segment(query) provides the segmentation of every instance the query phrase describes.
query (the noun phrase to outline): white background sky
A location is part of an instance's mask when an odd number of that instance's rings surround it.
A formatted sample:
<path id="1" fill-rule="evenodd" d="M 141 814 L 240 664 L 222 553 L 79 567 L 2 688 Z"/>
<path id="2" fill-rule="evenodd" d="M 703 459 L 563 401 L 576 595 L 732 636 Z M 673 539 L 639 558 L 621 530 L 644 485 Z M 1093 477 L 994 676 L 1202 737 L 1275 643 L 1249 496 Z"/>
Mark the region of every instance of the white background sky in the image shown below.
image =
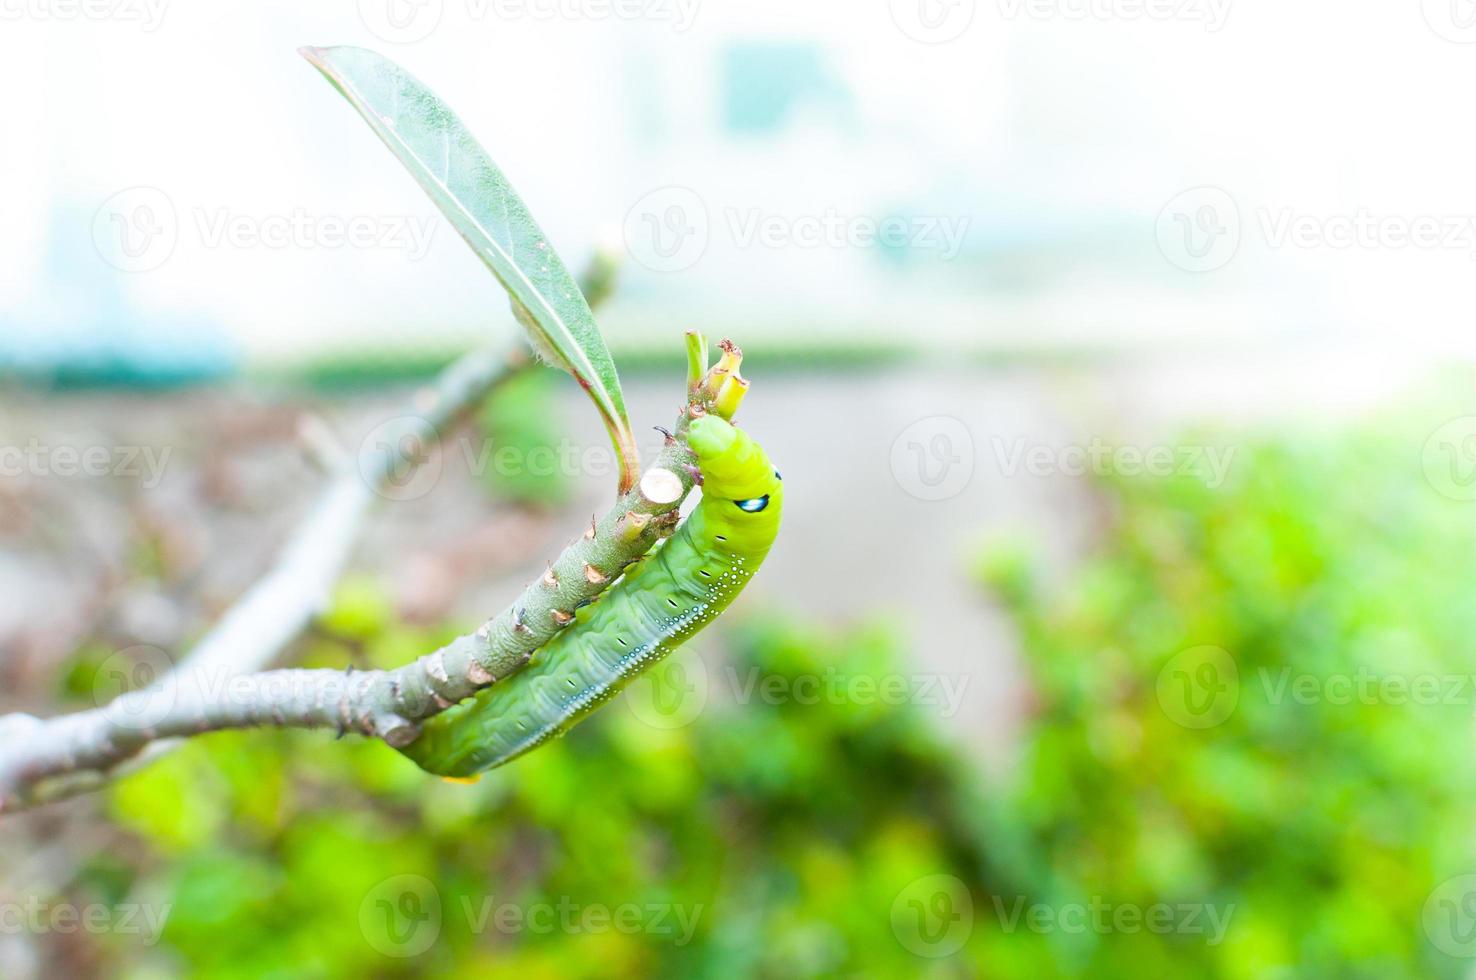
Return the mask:
<path id="1" fill-rule="evenodd" d="M 608 0 L 331 0 L 86 0 L 0 0 L 0 75 L 9 97 L 0 175 L 0 326 L 14 339 L 92 341 L 131 323 L 173 322 L 221 332 L 258 359 L 435 340 L 461 344 L 509 326 L 501 291 L 354 113 L 293 50 L 301 44 L 360 43 L 397 59 L 448 99 L 505 169 L 573 267 L 602 236 L 631 248 L 624 289 L 603 319 L 616 344 L 696 325 L 817 340 L 851 330 L 980 346 L 1372 340 L 1410 350 L 1471 351 L 1476 277 L 1476 136 L 1468 106 L 1476 84 L 1476 5 L 1467 0 L 1398 3 L 1253 0 L 810 0 L 629 0 L 645 17 L 610 16 Z M 904 214 L 914 247 L 890 251 L 846 241 L 796 242 L 829 213 L 857 226 Z M 317 229 L 296 244 L 263 244 L 259 236 L 294 214 L 311 222 L 358 219 L 392 240 L 369 247 L 331 247 Z M 147 221 L 159 197 L 117 193 L 140 185 L 161 191 L 175 230 L 127 261 L 112 249 L 119 221 Z M 776 124 L 739 133 L 724 118 L 725 99 L 761 100 L 764 78 L 797 93 Z M 751 50 L 788 52 L 817 66 L 799 89 L 741 58 Z M 688 235 L 668 258 L 643 245 L 676 208 Z M 423 255 L 397 226 L 403 217 L 431 230 Z M 1362 241 L 1340 238 L 1361 215 L 1384 221 Z M 1399 230 L 1423 219 L 1434 243 L 1408 244 Z M 761 218 L 777 238 L 747 241 L 743 230 Z M 233 241 L 211 238 L 226 218 L 246 230 Z M 956 255 L 939 236 L 964 228 Z M 1279 237 L 1292 218 L 1305 241 Z"/>

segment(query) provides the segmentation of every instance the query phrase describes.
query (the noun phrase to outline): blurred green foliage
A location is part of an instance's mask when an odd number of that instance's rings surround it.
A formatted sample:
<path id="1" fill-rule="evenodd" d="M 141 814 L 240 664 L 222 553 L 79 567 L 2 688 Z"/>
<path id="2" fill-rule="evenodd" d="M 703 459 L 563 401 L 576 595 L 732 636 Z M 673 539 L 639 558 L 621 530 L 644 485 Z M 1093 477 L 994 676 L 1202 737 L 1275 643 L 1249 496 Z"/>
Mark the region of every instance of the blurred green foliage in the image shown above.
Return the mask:
<path id="1" fill-rule="evenodd" d="M 569 379 L 550 369 L 528 370 L 499 386 L 486 401 L 476 420 L 488 458 L 482 461 L 482 477 L 489 492 L 498 498 L 523 505 L 553 507 L 566 502 L 571 494 L 573 469 L 563 458 L 572 449 L 562 435 L 565 430 L 560 424 L 560 394 Z"/>
<path id="2" fill-rule="evenodd" d="M 1024 545 L 991 547 L 978 573 L 1016 622 L 1035 693 L 1016 764 L 987 783 L 922 708 L 875 699 L 734 698 L 733 678 L 879 678 L 910 670 L 901 637 L 877 626 L 835 632 L 773 617 L 751 618 L 696 642 L 570 735 L 469 786 L 430 779 L 385 746 L 318 733 L 227 733 L 198 740 L 113 789 L 109 805 L 133 845 L 94 860 L 77 886 L 90 895 L 169 903 L 172 914 L 156 947 L 124 935 L 101 938 L 124 977 L 758 977 L 1416 977 L 1462 975 L 1465 961 L 1446 955 L 1462 939 L 1431 892 L 1471 868 L 1476 769 L 1470 754 L 1473 705 L 1471 639 L 1476 633 L 1476 522 L 1423 481 L 1408 432 L 1271 439 L 1241 446 L 1228 485 L 1212 490 L 1192 478 L 1113 480 L 1101 486 L 1106 522 L 1099 550 L 1065 581 L 1044 587 Z M 349 582 L 303 659 L 317 666 L 396 665 L 454 634 L 401 625 L 369 582 Z M 1439 677 L 1436 698 L 1400 698 L 1389 680 Z M 1344 698 L 1338 677 L 1385 681 Z"/>
<path id="3" fill-rule="evenodd" d="M 1465 964 L 1445 954 L 1469 944 L 1469 909 L 1442 908 L 1437 885 L 1472 870 L 1476 769 L 1471 753 L 1476 667 L 1476 515 L 1423 480 L 1418 449 L 1429 429 L 1397 426 L 1345 435 L 1286 436 L 1241 447 L 1230 486 L 1213 491 L 1195 479 L 1117 480 L 1106 486 L 1113 527 L 1105 548 L 1056 596 L 1047 596 L 1020 546 L 994 548 L 981 569 L 1019 625 L 1039 699 L 1021 762 L 990 802 L 993 856 L 1041 902 L 1054 907 L 1102 896 L 1113 903 L 1199 903 L 1231 915 L 1223 943 L 1211 946 L 1195 935 L 1053 934 L 1051 963 L 1065 971 L 1096 976 L 1341 977 L 1465 976 Z"/>
<path id="4" fill-rule="evenodd" d="M 514 976 L 547 977 L 824 975 L 865 969 L 876 975 L 913 976 L 926 964 L 896 940 L 891 922 L 895 900 L 910 884 L 941 869 L 976 867 L 981 859 L 958 798 L 959 761 L 916 710 L 870 698 L 815 705 L 784 698 L 731 703 L 711 644 L 696 644 L 671 661 L 661 686 L 637 686 L 615 704 L 560 740 L 470 786 L 433 779 L 381 744 L 295 732 L 224 733 L 203 738 L 114 788 L 110 810 L 148 849 L 130 890 L 167 899 L 174 906 L 157 951 L 133 950 L 139 969 L 162 964 L 208 977 Z M 737 628 L 723 663 L 767 677 L 876 676 L 898 671 L 895 640 L 882 629 L 860 629 L 838 635 L 767 619 Z M 333 635 L 315 642 L 306 661 L 321 666 L 345 663 L 353 646 L 371 663 L 392 662 L 445 638 L 386 623 L 358 584 L 328 619 Z M 672 690 L 696 702 L 665 704 Z"/>

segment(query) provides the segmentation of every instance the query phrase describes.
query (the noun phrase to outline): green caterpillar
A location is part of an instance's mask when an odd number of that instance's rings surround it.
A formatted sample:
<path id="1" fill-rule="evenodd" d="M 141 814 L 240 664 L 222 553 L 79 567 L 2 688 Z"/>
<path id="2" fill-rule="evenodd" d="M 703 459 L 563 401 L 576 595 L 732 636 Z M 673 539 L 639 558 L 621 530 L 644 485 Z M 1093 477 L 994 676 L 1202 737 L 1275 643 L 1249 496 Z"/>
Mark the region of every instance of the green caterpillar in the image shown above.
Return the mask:
<path id="1" fill-rule="evenodd" d="M 451 777 L 467 777 L 505 763 L 562 734 L 712 620 L 732 602 L 766 556 L 776 536 L 782 509 L 782 482 L 763 450 L 748 435 L 717 416 L 709 415 L 693 420 L 687 437 L 702 476 L 702 500 L 676 533 L 629 570 L 597 600 L 577 612 L 575 622 L 536 652 L 522 672 L 427 721 L 421 735 L 401 751 L 428 772 Z"/>

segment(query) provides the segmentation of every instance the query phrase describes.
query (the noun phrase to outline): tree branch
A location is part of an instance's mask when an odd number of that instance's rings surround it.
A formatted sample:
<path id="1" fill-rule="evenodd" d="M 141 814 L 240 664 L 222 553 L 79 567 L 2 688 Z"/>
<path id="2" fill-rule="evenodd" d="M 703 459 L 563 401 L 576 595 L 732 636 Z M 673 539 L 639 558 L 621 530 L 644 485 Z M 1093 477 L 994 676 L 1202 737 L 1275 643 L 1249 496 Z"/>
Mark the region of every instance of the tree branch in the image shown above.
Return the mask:
<path id="1" fill-rule="evenodd" d="M 390 480 L 416 464 L 422 438 L 457 423 L 500 384 L 526 368 L 527 359 L 499 348 L 470 353 L 444 370 L 433 385 L 415 395 L 406 439 L 390 440 L 341 462 L 339 472 L 292 533 L 272 569 L 226 612 L 193 651 L 160 683 L 172 688 L 201 687 L 203 682 L 261 670 L 275 659 L 324 609 L 350 555 L 366 511 Z M 76 795 L 108 781 L 117 765 L 136 756 L 143 745 L 127 727 L 128 715 L 118 715 L 122 725 L 108 723 L 109 710 L 129 703 L 122 698 L 112 706 L 45 721 L 23 714 L 0 717 L 0 814 L 30 803 Z M 174 743 L 160 741 L 149 748 L 150 760 L 170 750 Z"/>
<path id="2" fill-rule="evenodd" d="M 596 597 L 676 525 L 681 503 L 694 485 L 696 469 L 685 436 L 692 420 L 711 409 L 731 366 L 741 357 L 734 349 L 712 373 L 709 386 L 689 385 L 688 397 L 654 467 L 601 518 L 592 523 L 512 605 L 474 631 L 405 666 L 389 671 L 281 670 L 251 674 L 274 655 L 264 645 L 285 646 L 327 602 L 328 589 L 345 563 L 353 526 L 378 483 L 347 476 L 329 490 L 275 570 L 238 603 L 192 656 L 155 686 L 126 693 L 99 709 L 45 721 L 18 714 L 0 719 L 0 814 L 85 792 L 170 750 L 180 738 L 211 731 L 266 726 L 338 729 L 406 746 L 420 734 L 420 723 L 524 667 L 534 652 L 574 619 L 574 610 Z M 392 440 L 359 469 L 380 482 L 417 457 L 416 437 L 428 438 L 475 402 L 469 393 L 488 390 L 517 367 L 494 370 L 479 355 L 448 368 L 433 391 L 419 395 L 411 441 Z"/>
<path id="3" fill-rule="evenodd" d="M 181 737 L 219 729 L 290 723 L 312 728 L 326 723 L 407 742 L 419 732 L 416 723 L 523 665 L 560 625 L 552 610 L 569 610 L 598 594 L 615 575 L 602 582 L 573 574 L 555 588 L 546 587 L 547 576 L 529 586 L 519 604 L 448 646 L 395 671 L 347 675 L 334 671 L 273 671 L 258 675 L 324 610 L 348 560 L 364 516 L 378 494 L 419 464 L 424 447 L 475 409 L 493 389 L 530 366 L 526 355 L 497 348 L 470 353 L 443 370 L 432 385 L 416 393 L 391 438 L 363 448 L 357 459 L 340 460 L 340 472 L 295 529 L 273 568 L 233 605 L 188 656 L 153 688 L 130 692 L 97 709 L 45 720 L 24 714 L 0 715 L 0 815 L 88 792 L 173 750 Z M 682 469 L 681 496 L 663 503 L 648 499 L 637 489 L 622 499 L 617 516 L 568 548 L 551 569 L 622 568 L 649 549 L 667 525 L 648 515 L 674 510 L 692 484 Z M 597 253 L 583 284 L 592 306 L 609 296 L 613 282 L 613 258 Z M 289 680 L 310 700 L 287 698 L 283 705 L 261 699 L 281 693 Z M 519 610 L 545 610 L 546 622 L 529 622 Z M 669 439 L 663 459 L 682 456 Z M 333 722 L 313 712 L 334 710 Z"/>
<path id="4" fill-rule="evenodd" d="M 679 505 L 693 485 L 692 458 L 682 436 L 701 403 L 684 406 L 677 429 L 641 483 L 569 546 L 547 572 L 527 587 L 518 602 L 467 635 L 403 667 L 388 671 L 280 670 L 251 674 L 235 669 L 221 657 L 199 661 L 193 656 L 156 686 L 126 693 L 102 708 L 46 721 L 14 715 L 0 721 L 0 814 L 88 791 L 108 781 L 131 761 L 149 762 L 176 739 L 217 730 L 268 726 L 336 729 L 379 738 L 400 747 L 419 735 L 419 723 L 523 667 L 534 652 L 573 619 L 573 610 L 601 593 L 621 572 L 675 527 Z M 282 567 L 259 586 L 220 625 L 244 621 L 238 614 L 247 608 L 270 613 L 260 594 L 280 596 L 286 591 Z M 275 637 L 287 633 L 285 628 L 273 627 Z"/>

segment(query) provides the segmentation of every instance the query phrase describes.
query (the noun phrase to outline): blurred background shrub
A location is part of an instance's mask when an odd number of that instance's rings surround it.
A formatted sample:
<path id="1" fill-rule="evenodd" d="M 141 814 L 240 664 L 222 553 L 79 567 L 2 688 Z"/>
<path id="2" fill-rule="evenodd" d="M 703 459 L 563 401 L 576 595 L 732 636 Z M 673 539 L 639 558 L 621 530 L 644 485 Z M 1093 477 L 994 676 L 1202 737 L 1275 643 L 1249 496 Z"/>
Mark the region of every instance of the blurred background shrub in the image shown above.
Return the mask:
<path id="1" fill-rule="evenodd" d="M 977 602 L 1002 602 L 1021 639 L 1032 699 L 1014 762 L 989 775 L 918 706 L 867 695 L 866 681 L 911 675 L 907 622 L 838 627 L 750 608 L 714 642 L 687 650 L 569 736 L 470 786 L 430 780 L 384 746 L 308 732 L 210 735 L 114 788 L 106 808 L 125 833 L 80 868 L 65 892 L 77 904 L 144 900 L 171 909 L 156 947 L 119 937 L 72 937 L 55 955 L 123 976 L 293 977 L 514 975 L 559 977 L 686 976 L 1456 976 L 1447 947 L 1461 938 L 1424 906 L 1442 882 L 1469 867 L 1476 778 L 1469 751 L 1476 528 L 1407 466 L 1408 418 L 1387 418 L 1361 427 L 1263 436 L 1244 445 L 1237 478 L 1214 490 L 1198 478 L 1104 479 L 1097 488 L 1107 521 L 1092 555 L 1061 583 L 1044 585 L 1029 541 L 996 541 L 982 549 Z M 402 623 L 382 588 L 363 577 L 348 581 L 302 654 L 310 666 L 393 666 L 468 626 Z M 803 683 L 819 679 L 845 696 L 800 698 Z M 513 437 L 537 441 L 538 424 Z"/>

